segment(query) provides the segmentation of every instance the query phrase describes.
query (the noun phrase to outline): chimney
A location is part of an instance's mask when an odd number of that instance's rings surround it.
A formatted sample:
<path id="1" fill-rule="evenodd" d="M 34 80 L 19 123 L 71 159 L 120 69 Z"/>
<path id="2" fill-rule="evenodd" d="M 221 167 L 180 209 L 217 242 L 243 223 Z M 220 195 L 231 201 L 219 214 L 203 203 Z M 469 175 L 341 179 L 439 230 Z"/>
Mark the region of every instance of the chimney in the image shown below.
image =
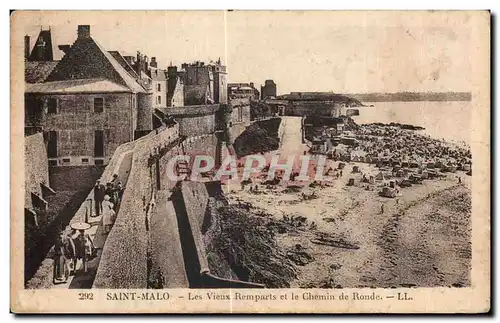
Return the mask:
<path id="1" fill-rule="evenodd" d="M 168 74 L 170 78 L 170 76 L 175 77 L 177 74 L 177 66 L 168 66 L 167 70 L 167 74 Z"/>
<path id="2" fill-rule="evenodd" d="M 252 82 L 250 82 L 250 87 L 253 88 L 254 88 L 254 83 Z"/>
<path id="3" fill-rule="evenodd" d="M 25 60 L 28 60 L 30 52 L 30 37 L 29 35 L 25 35 L 24 39 L 25 43 L 24 52 L 24 56 Z"/>
<path id="4" fill-rule="evenodd" d="M 90 38 L 90 25 L 78 25 L 78 39 L 83 38 Z"/>
<path id="5" fill-rule="evenodd" d="M 143 57 L 139 51 L 137 51 L 136 60 L 135 69 L 137 74 L 141 77 L 141 72 L 143 64 Z"/>
<path id="6" fill-rule="evenodd" d="M 157 66 L 156 57 L 151 57 L 151 59 L 150 66 L 156 68 L 157 68 Z"/>

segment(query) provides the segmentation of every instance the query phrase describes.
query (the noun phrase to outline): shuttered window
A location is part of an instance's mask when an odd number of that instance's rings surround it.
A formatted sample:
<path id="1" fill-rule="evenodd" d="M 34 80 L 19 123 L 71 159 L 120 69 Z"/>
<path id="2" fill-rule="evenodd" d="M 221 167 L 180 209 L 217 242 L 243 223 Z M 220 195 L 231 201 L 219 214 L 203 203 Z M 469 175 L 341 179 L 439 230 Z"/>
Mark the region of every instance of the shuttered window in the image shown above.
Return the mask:
<path id="1" fill-rule="evenodd" d="M 50 114 L 57 114 L 58 106 L 58 102 L 57 98 L 48 98 L 47 103 L 47 113 Z"/>
<path id="2" fill-rule="evenodd" d="M 94 112 L 97 113 L 102 113 L 104 110 L 104 98 L 94 98 Z"/>

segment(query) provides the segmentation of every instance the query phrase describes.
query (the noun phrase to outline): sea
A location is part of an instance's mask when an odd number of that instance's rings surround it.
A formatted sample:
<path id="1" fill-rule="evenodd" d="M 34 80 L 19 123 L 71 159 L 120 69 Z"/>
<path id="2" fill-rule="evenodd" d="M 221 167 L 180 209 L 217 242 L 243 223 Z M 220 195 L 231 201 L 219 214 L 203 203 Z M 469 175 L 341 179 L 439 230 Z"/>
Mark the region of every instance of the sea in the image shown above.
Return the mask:
<path id="1" fill-rule="evenodd" d="M 442 139 L 460 145 L 470 146 L 471 120 L 471 113 L 472 105 L 470 101 L 420 101 L 416 102 L 362 102 L 366 105 L 375 105 L 372 107 L 360 107 L 359 110 L 360 115 L 353 117 L 356 123 L 362 124 L 378 122 L 385 123 L 395 122 L 424 127 L 423 134 L 428 135 L 433 138 L 438 139 Z"/>

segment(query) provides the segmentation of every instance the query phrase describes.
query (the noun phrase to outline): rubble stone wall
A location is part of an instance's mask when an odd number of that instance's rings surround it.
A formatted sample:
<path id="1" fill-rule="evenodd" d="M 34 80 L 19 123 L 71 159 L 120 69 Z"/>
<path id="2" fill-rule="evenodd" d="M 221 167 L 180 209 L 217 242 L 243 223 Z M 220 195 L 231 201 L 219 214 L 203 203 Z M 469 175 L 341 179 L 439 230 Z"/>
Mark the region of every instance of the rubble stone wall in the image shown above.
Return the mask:
<path id="1" fill-rule="evenodd" d="M 35 193 L 42 196 L 41 182 L 50 187 L 49 183 L 48 162 L 46 149 L 42 132 L 33 135 L 25 137 L 25 159 L 24 157 L 25 165 L 25 208 L 31 208 L 32 206 L 31 193 Z"/>
<path id="2" fill-rule="evenodd" d="M 36 99 L 28 102 L 39 102 L 51 98 L 56 98 L 58 103 L 57 113 L 47 115 L 43 123 L 44 131 L 57 131 L 57 158 L 70 158 L 68 165 L 93 164 L 95 130 L 104 130 L 104 164 L 107 164 L 118 146 L 134 139 L 134 130 L 133 126 L 136 122 L 136 113 L 131 108 L 133 94 L 127 93 L 104 93 L 100 94 L 70 94 L 36 95 Z M 94 98 L 104 98 L 104 112 L 94 112 Z M 86 162 L 81 158 L 87 158 Z"/>

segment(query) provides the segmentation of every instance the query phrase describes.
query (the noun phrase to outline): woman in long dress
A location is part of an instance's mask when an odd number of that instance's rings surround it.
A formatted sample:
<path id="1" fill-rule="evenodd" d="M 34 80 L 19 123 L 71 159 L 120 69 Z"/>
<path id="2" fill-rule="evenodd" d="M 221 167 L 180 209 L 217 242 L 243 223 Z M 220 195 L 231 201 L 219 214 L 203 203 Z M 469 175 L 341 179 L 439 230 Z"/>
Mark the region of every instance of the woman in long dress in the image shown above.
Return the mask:
<path id="1" fill-rule="evenodd" d="M 114 222 L 115 215 L 115 211 L 113 209 L 114 204 L 110 202 L 110 198 L 107 194 L 104 198 L 103 207 L 103 219 L 104 231 L 105 233 L 109 233 Z"/>

